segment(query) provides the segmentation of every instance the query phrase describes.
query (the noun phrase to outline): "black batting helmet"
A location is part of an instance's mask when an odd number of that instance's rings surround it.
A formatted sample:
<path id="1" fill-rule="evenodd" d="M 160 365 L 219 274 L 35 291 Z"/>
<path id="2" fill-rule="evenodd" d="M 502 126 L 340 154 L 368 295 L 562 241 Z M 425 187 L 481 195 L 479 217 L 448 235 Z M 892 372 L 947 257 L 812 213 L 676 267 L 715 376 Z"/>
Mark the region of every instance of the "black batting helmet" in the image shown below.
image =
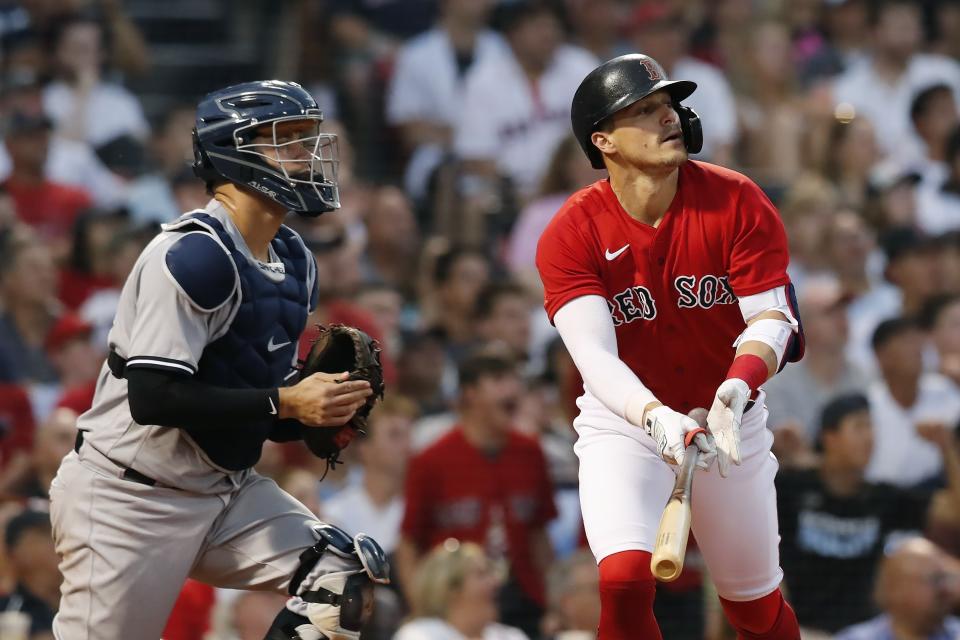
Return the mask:
<path id="1" fill-rule="evenodd" d="M 686 149 L 691 153 L 697 153 L 702 147 L 702 131 L 698 117 L 692 109 L 679 104 L 697 88 L 696 82 L 682 80 L 670 81 L 660 64 L 651 57 L 641 54 L 627 54 L 612 59 L 602 64 L 588 74 L 578 88 L 572 101 L 571 116 L 574 135 L 595 169 L 604 169 L 602 154 L 591 141 L 591 135 L 600 128 L 601 123 L 616 112 L 659 90 L 667 90 L 679 115 Z"/>

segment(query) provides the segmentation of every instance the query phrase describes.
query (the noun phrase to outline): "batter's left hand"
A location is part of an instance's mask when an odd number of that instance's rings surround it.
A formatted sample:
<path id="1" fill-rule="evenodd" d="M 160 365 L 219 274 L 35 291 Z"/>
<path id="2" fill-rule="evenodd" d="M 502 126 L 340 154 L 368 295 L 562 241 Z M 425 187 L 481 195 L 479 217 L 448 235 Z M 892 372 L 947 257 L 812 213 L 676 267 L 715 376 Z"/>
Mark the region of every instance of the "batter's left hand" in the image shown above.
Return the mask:
<path id="1" fill-rule="evenodd" d="M 750 389 L 746 382 L 737 378 L 731 378 L 723 382 L 719 387 L 707 418 L 708 427 L 714 438 L 717 449 L 717 461 L 720 474 L 724 478 L 728 476 L 731 463 L 741 465 L 740 436 L 740 429 L 743 412 L 749 399 Z"/>

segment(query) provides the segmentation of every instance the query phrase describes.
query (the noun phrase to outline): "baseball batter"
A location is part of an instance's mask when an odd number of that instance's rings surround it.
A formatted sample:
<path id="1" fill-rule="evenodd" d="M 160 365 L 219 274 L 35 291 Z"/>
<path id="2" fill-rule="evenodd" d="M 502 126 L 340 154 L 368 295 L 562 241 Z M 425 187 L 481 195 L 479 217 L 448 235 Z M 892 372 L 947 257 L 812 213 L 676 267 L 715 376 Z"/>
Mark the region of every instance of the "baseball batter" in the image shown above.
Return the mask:
<path id="1" fill-rule="evenodd" d="M 310 95 L 295 83 L 262 80 L 210 93 L 199 105 L 194 133 L 195 169 L 214 196 L 205 209 L 191 212 L 166 226 L 141 254 L 123 289 L 109 340 L 111 354 L 99 377 L 93 407 L 80 418 L 76 450 L 65 458 L 50 490 L 53 532 L 64 580 L 54 632 L 58 640 L 157 640 L 183 583 L 188 576 L 219 587 L 284 591 L 293 596 L 266 635 L 269 640 L 356 638 L 371 603 L 371 580 L 385 582 L 387 569 L 379 545 L 364 535 L 351 536 L 319 521 L 303 506 L 253 469 L 265 440 L 297 440 L 306 428 L 338 427 L 346 423 L 371 393 L 369 383 L 321 373 L 296 381 L 296 344 L 317 298 L 316 265 L 299 236 L 281 223 L 289 211 L 314 216 L 338 208 L 335 138 L 320 131 L 322 116 Z"/>
<path id="2" fill-rule="evenodd" d="M 606 168 L 610 176 L 572 195 L 540 239 L 537 262 L 545 287 L 545 306 L 586 382 L 577 420 L 581 504 L 587 536 L 600 567 L 601 640 L 661 637 L 653 612 L 655 585 L 649 565 L 660 516 L 671 491 L 685 445 L 694 440 L 703 454 L 692 498 L 692 527 L 728 618 L 742 639 L 800 640 L 796 616 L 781 595 L 774 479 L 777 469 L 760 386 L 785 363 L 802 357 L 802 333 L 787 272 L 787 240 L 776 210 L 755 184 L 735 171 L 687 159 L 700 148 L 701 132 L 697 114 L 679 103 L 696 89 L 694 82 L 668 81 L 660 64 L 645 55 L 633 54 L 609 60 L 590 73 L 581 84 L 571 105 L 574 133 L 595 168 Z M 707 435 L 685 414 L 700 406 L 709 408 Z"/>

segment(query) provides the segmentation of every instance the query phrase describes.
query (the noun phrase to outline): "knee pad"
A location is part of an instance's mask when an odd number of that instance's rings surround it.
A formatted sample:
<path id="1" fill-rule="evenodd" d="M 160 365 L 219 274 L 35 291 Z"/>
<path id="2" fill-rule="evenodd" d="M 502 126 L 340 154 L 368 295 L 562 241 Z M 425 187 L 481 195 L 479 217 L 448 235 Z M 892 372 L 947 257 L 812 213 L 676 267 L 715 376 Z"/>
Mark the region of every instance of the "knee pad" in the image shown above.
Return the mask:
<path id="1" fill-rule="evenodd" d="M 389 584 L 389 566 L 382 549 L 376 541 L 362 533 L 352 537 L 341 529 L 330 524 L 317 524 L 313 530 L 319 542 L 301 553 L 299 566 L 290 581 L 288 592 L 293 598 L 286 604 L 289 610 L 308 619 L 311 624 L 327 636 L 332 632 L 344 637 L 358 637 L 360 629 L 373 613 L 373 583 Z"/>

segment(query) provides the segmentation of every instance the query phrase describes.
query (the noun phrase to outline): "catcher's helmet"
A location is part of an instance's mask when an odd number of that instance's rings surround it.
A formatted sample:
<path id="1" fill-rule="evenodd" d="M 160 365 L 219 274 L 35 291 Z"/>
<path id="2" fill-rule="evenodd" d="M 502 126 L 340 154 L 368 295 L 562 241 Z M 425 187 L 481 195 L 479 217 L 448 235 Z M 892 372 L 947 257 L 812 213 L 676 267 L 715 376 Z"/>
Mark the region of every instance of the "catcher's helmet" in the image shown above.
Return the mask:
<path id="1" fill-rule="evenodd" d="M 323 116 L 312 96 L 297 83 L 275 80 L 266 80 L 234 85 L 208 94 L 198 104 L 193 138 L 194 150 L 194 173 L 208 183 L 225 179 L 242 186 L 254 189 L 294 212 L 313 216 L 339 208 L 339 197 L 336 179 L 338 152 L 336 135 L 319 132 Z M 277 124 L 313 120 L 308 130 L 291 136 L 283 132 L 279 141 Z M 297 145 L 298 158 L 280 158 L 280 148 Z M 254 142 L 266 126 L 271 127 L 267 142 Z"/>
<path id="2" fill-rule="evenodd" d="M 691 108 L 680 105 L 681 101 L 693 93 L 697 85 L 690 81 L 670 81 L 662 67 L 651 57 L 641 54 L 627 54 L 608 60 L 589 73 L 578 87 L 572 102 L 571 117 L 574 135 L 595 169 L 604 169 L 602 154 L 591 141 L 591 135 L 600 128 L 601 123 L 616 112 L 659 90 L 667 90 L 679 115 L 686 149 L 691 153 L 697 153 L 702 147 L 702 131 L 697 114 Z"/>

